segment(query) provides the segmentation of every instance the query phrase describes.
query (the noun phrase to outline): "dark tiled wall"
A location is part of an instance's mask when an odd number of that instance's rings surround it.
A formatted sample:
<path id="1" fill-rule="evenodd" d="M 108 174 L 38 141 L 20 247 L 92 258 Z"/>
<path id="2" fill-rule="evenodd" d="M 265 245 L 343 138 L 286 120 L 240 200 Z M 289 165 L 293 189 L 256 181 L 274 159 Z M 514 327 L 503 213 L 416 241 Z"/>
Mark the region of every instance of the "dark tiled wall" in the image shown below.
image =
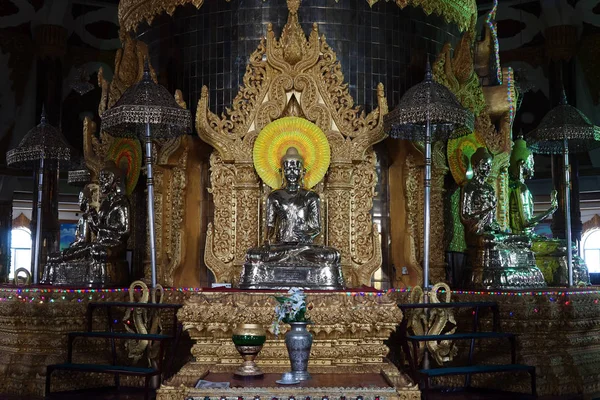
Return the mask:
<path id="1" fill-rule="evenodd" d="M 278 37 L 287 19 L 287 8 L 285 0 L 209 0 L 198 10 L 190 5 L 178 8 L 172 18 L 167 15 L 157 17 L 151 27 L 141 26 L 137 37 L 149 44 L 153 65 L 158 68 L 161 81 L 171 90 L 182 89 L 191 110 L 195 109 L 202 85 L 208 85 L 210 93 L 210 109 L 219 113 L 231 104 L 241 82 L 249 55 L 255 50 L 261 37 L 265 36 L 267 23 L 272 22 Z M 365 0 L 303 0 L 299 13 L 304 32 L 309 32 L 313 22 L 318 22 L 320 34 L 325 34 L 328 43 L 336 52 L 351 94 L 357 104 L 371 110 L 376 103 L 376 88 L 379 81 L 385 85 L 390 110 L 405 90 L 422 79 L 425 55 L 434 56 L 447 40 L 454 44 L 459 38 L 459 31 L 434 15 L 427 16 L 419 9 L 408 7 L 402 10 L 392 2 L 381 0 L 371 8 Z"/>

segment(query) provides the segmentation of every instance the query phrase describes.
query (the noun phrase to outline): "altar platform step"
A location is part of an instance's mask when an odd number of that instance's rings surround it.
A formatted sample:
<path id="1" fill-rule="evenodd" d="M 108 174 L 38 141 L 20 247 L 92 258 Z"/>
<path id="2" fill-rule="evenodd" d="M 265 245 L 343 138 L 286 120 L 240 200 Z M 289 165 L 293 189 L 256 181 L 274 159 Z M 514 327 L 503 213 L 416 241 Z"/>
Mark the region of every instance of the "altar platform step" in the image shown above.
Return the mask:
<path id="1" fill-rule="evenodd" d="M 67 362 L 47 366 L 45 391 L 47 398 L 64 398 L 68 392 L 51 393 L 51 379 L 54 371 L 68 371 L 86 373 L 100 373 L 114 375 L 115 391 L 120 389 L 120 376 L 138 376 L 144 380 L 144 399 L 149 400 L 155 391 L 150 386 L 152 379 L 156 377 L 162 378 L 164 373 L 163 366 L 165 343 L 172 342 L 174 351 L 181 332 L 181 326 L 177 322 L 177 310 L 183 306 L 178 304 L 132 303 L 128 302 L 99 302 L 88 304 L 87 313 L 87 331 L 79 332 L 68 332 Z M 127 308 L 131 309 L 140 308 L 156 310 L 169 309 L 172 313 L 173 323 L 171 334 L 150 334 L 115 331 L 115 325 L 117 320 L 113 320 L 112 312 L 114 308 Z M 160 343 L 156 368 L 125 365 L 117 365 L 118 360 L 115 340 L 141 340 Z M 81 337 L 91 339 L 108 339 L 111 346 L 112 364 L 77 363 L 73 362 L 73 346 L 76 338 Z M 94 310 L 99 309 L 105 309 L 107 318 L 106 331 L 93 331 L 93 320 Z"/>
<path id="2" fill-rule="evenodd" d="M 438 378 L 448 376 L 465 375 L 465 389 L 470 389 L 471 375 L 489 373 L 508 373 L 527 372 L 531 379 L 531 396 L 536 398 L 536 367 L 516 363 L 516 333 L 499 332 L 499 310 L 497 302 L 458 302 L 456 303 L 429 303 L 401 304 L 397 306 L 404 311 L 418 309 L 463 308 L 473 308 L 472 331 L 449 334 L 427 335 L 411 335 L 407 334 L 408 318 L 404 318 L 401 325 L 401 339 L 402 347 L 411 370 L 411 375 L 415 381 L 421 383 L 423 399 L 431 399 L 431 378 Z M 453 366 L 423 369 L 418 368 L 418 356 L 419 342 L 440 341 L 442 340 L 470 340 L 468 359 L 468 365 L 462 366 Z M 474 364 L 475 341 L 480 340 L 489 340 L 493 339 L 508 339 L 510 343 L 511 353 L 510 352 L 511 363 L 498 365 Z M 491 333 L 478 331 L 480 311 L 486 309 L 491 311 L 493 316 Z M 409 348 L 409 343 L 412 344 L 412 355 Z"/>

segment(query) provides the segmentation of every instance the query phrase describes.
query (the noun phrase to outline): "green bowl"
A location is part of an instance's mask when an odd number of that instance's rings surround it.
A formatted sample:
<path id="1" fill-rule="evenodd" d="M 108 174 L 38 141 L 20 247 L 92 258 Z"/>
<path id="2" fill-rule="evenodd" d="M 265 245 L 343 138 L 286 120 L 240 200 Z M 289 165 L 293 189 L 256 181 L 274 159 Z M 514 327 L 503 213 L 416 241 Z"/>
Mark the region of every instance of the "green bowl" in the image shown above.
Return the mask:
<path id="1" fill-rule="evenodd" d="M 266 336 L 246 335 L 233 335 L 232 340 L 235 345 L 248 346 L 254 346 L 263 345 L 266 340 Z"/>

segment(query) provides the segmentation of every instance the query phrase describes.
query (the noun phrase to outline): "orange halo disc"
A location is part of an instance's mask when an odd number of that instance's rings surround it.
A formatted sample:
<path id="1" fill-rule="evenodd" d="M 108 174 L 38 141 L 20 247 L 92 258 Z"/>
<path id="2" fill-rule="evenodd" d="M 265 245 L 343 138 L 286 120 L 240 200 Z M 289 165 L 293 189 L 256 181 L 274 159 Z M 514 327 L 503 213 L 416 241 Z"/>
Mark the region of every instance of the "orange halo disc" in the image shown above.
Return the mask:
<path id="1" fill-rule="evenodd" d="M 305 187 L 311 188 L 321 181 L 328 169 L 330 162 L 330 148 L 327 138 L 321 129 L 306 119 L 297 117 L 286 117 L 274 121 L 264 127 L 257 137 L 253 149 L 253 160 L 256 171 L 263 181 L 272 188 L 279 188 L 281 184 L 281 159 L 289 147 L 295 147 L 303 158 L 306 171 L 304 178 Z"/>

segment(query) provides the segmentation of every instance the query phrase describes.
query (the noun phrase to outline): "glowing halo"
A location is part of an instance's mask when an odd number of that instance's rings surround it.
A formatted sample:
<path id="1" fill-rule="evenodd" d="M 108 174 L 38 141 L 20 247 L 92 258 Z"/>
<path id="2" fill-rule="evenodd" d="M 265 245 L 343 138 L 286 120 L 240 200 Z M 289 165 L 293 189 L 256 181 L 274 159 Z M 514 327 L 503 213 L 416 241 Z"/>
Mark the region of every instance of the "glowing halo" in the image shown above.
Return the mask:
<path id="1" fill-rule="evenodd" d="M 140 175 L 142 154 L 141 145 L 137 139 L 123 138 L 115 138 L 108 151 L 106 156 L 106 160 L 111 160 L 115 162 L 115 164 L 125 172 L 126 182 L 125 181 L 126 191 L 129 196 L 136 186 Z"/>
<path id="2" fill-rule="evenodd" d="M 447 144 L 447 152 L 449 168 L 453 177 L 457 184 L 462 185 L 468 180 L 467 174 L 470 168 L 470 158 L 479 147 L 485 147 L 485 145 L 479 141 L 475 133 L 470 134 L 456 139 L 450 139 Z"/>
<path id="3" fill-rule="evenodd" d="M 263 128 L 256 138 L 253 150 L 253 160 L 256 171 L 262 180 L 272 188 L 281 188 L 281 159 L 289 147 L 295 147 L 303 158 L 306 171 L 304 178 L 304 184 L 306 188 L 311 188 L 321 181 L 328 169 L 330 162 L 330 148 L 327 138 L 321 129 L 306 119 L 297 117 L 285 117 L 272 122 Z"/>

